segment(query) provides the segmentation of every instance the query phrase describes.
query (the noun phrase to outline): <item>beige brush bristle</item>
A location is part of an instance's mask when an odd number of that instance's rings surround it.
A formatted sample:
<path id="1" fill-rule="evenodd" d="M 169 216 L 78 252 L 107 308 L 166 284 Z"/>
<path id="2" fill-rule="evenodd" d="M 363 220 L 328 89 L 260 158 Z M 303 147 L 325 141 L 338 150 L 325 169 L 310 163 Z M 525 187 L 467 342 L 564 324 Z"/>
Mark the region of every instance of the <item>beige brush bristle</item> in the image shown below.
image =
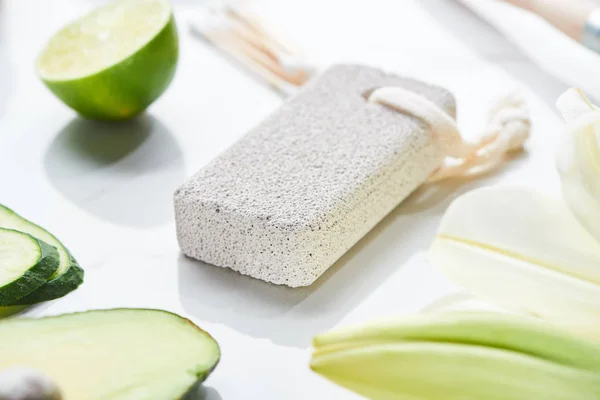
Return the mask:
<path id="1" fill-rule="evenodd" d="M 292 71 L 283 63 L 282 58 L 294 60 L 298 57 L 295 47 L 285 41 L 257 17 L 251 14 L 229 6 L 212 14 L 215 20 L 220 19 L 225 23 L 204 25 L 200 24 L 193 24 L 193 31 L 202 36 L 219 49 L 231 56 L 262 79 L 287 95 L 295 87 L 302 86 L 311 76 L 311 72 L 298 63 L 299 67 L 295 67 Z"/>

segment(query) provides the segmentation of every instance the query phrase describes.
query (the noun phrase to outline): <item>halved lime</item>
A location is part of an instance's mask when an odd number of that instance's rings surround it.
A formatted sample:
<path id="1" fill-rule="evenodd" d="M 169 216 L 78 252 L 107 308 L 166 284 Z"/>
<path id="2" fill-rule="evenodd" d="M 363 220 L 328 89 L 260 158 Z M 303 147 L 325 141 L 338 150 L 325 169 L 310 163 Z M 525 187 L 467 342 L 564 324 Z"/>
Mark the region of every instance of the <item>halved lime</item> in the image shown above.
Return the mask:
<path id="1" fill-rule="evenodd" d="M 65 27 L 51 38 L 39 57 L 37 65 L 38 74 L 51 91 L 65 103 L 87 119 L 114 120 L 130 118 L 143 111 L 166 90 L 175 72 L 178 55 L 178 38 L 171 7 L 166 0 L 121 0 L 98 9 Z"/>

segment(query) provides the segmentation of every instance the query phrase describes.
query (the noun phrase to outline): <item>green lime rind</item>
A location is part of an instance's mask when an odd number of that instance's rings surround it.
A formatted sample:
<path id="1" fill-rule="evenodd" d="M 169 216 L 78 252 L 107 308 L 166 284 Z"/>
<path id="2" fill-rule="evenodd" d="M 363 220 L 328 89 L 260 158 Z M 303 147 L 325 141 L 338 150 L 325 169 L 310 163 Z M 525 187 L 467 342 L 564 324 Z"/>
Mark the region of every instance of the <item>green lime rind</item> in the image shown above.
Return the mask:
<path id="1" fill-rule="evenodd" d="M 56 271 L 59 265 L 59 253 L 54 247 L 32 236 L 25 233 L 10 229 L 0 229 L 0 233 L 10 235 L 17 238 L 20 243 L 29 243 L 35 251 L 36 261 L 17 278 L 1 286 L 0 287 L 0 306 L 6 306 L 13 305 L 15 301 L 31 293 L 46 283 L 47 279 Z M 22 251 L 22 247 L 21 249 L 14 251 Z"/>
<path id="2" fill-rule="evenodd" d="M 32 293 L 18 299 L 10 305 L 29 305 L 62 297 L 74 290 L 83 283 L 84 277 L 84 272 L 67 248 L 53 235 L 43 228 L 35 224 L 24 218 L 9 208 L 0 204 L 0 228 L 5 228 L 17 230 L 28 234 L 57 248 L 60 258 L 60 262 L 59 269 L 41 286 Z"/>
<path id="3" fill-rule="evenodd" d="M 148 42 L 133 54 L 109 67 L 86 77 L 69 80 L 53 80 L 44 78 L 40 72 L 38 63 L 38 74 L 48 88 L 67 105 L 76 111 L 84 118 L 98 120 L 121 120 L 131 118 L 141 113 L 166 90 L 175 74 L 179 51 L 177 30 L 172 12 L 165 26 Z"/>

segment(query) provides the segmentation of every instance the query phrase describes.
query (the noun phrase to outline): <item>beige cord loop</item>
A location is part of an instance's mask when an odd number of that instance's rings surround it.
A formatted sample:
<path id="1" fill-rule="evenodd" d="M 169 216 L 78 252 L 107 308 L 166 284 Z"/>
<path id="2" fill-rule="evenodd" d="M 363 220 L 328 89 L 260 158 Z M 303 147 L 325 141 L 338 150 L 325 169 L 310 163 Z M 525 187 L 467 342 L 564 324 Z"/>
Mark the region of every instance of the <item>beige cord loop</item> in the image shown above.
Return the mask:
<path id="1" fill-rule="evenodd" d="M 508 153 L 521 150 L 530 133 L 530 125 L 529 113 L 525 103 L 521 96 L 515 94 L 501 98 L 490 112 L 488 126 L 478 142 L 474 143 L 465 142 L 460 133 L 455 122 L 446 112 L 423 96 L 398 87 L 385 87 L 373 91 L 367 101 L 381 104 L 403 113 L 416 117 L 428 125 L 443 151 L 452 160 L 446 160 L 443 165 L 430 176 L 429 183 L 455 177 L 476 176 L 484 174 L 496 168 L 503 163 Z"/>

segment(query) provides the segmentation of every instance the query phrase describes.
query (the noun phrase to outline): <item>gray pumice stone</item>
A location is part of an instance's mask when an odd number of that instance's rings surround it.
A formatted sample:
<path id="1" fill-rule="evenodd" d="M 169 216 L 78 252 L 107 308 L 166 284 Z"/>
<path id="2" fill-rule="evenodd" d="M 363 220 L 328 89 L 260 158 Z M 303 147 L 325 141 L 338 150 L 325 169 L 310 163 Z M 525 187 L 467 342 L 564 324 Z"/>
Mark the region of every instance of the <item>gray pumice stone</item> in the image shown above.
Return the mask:
<path id="1" fill-rule="evenodd" d="M 412 117 L 366 101 L 365 93 L 382 86 L 399 86 L 423 95 L 455 117 L 455 101 L 451 93 L 439 87 L 385 73 L 377 69 L 354 65 L 335 65 L 306 85 L 276 111 L 178 188 L 174 199 L 178 242 L 185 255 L 221 267 L 226 267 L 264 281 L 295 287 L 310 285 L 361 238 L 413 191 L 442 163 L 444 155 L 425 124 Z"/>

